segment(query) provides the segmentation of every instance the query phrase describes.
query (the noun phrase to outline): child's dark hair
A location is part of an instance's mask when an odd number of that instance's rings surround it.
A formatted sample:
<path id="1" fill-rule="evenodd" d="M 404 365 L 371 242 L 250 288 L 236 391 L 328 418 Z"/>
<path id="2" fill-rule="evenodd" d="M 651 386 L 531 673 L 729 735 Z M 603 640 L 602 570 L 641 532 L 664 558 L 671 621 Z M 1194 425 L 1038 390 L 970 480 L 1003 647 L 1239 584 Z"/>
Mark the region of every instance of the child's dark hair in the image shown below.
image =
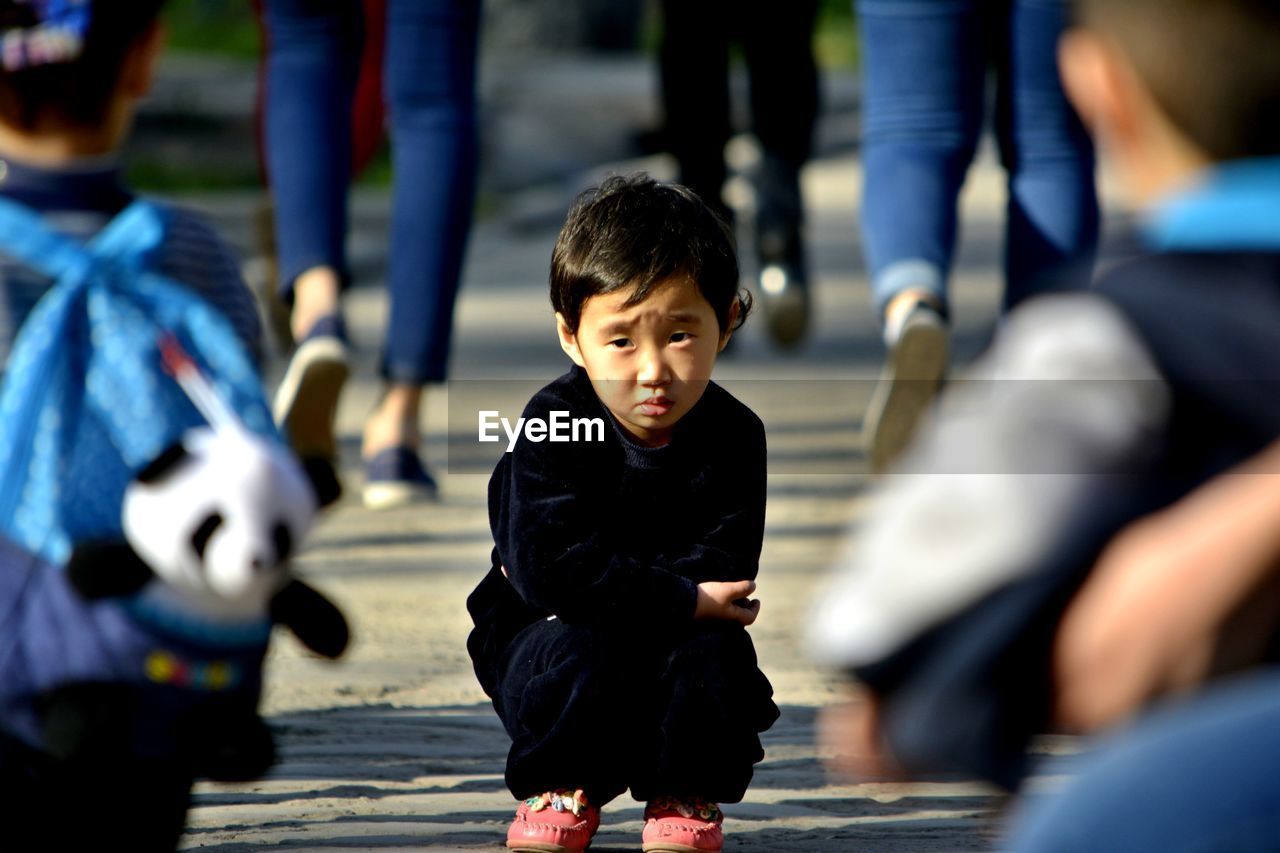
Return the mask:
<path id="1" fill-rule="evenodd" d="M 50 120 L 69 127 L 94 128 L 104 123 L 126 58 L 157 19 L 165 0 L 98 0 L 92 4 L 88 27 L 79 56 L 69 61 L 33 65 L 8 71 L 0 64 L 0 121 L 19 130 L 29 131 Z M 0 29 L 7 30 L 28 24 L 32 14 L 30 5 L 16 0 L 0 0 Z"/>
<path id="2" fill-rule="evenodd" d="M 590 297 L 630 289 L 629 306 L 640 303 L 661 283 L 677 275 L 689 278 L 714 310 L 721 332 L 728 331 L 733 304 L 740 306 L 734 329 L 744 322 L 751 309 L 751 295 L 739 289 L 739 271 L 732 233 L 727 223 L 692 191 L 680 185 L 660 183 L 642 173 L 629 176 L 614 176 L 579 196 L 570 210 L 553 251 L 550 278 L 551 302 L 573 332 L 577 331 L 583 305 Z"/>
<path id="3" fill-rule="evenodd" d="M 1280 28 L 1280 4 L 1274 0 L 1077 0 L 1080 22 L 1116 41 L 1164 113 L 1184 135 L 1216 162 L 1280 154 Z"/>

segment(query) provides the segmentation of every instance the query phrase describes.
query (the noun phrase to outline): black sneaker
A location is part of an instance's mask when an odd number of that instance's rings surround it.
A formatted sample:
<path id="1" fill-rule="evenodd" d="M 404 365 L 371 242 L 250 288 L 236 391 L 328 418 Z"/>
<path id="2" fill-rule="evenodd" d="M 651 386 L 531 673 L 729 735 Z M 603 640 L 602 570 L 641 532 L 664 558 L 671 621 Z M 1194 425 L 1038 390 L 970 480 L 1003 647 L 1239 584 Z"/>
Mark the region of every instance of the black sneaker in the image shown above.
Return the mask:
<path id="1" fill-rule="evenodd" d="M 384 449 L 365 461 L 365 483 L 362 494 L 364 506 L 370 509 L 386 509 L 404 506 L 414 503 L 438 500 L 438 485 L 415 451 L 410 448 L 397 446 Z"/>
<path id="2" fill-rule="evenodd" d="M 776 344 L 784 348 L 791 348 L 802 342 L 808 330 L 810 311 L 810 300 L 806 275 L 802 264 L 791 262 L 773 262 L 762 266 L 759 275 L 758 287 L 767 327 L 770 336 Z"/>
<path id="3" fill-rule="evenodd" d="M 754 239 L 759 266 L 758 290 L 770 337 L 782 348 L 791 348 L 800 343 L 807 333 L 811 309 L 802 228 L 803 212 L 798 168 L 766 153 L 754 178 L 757 203 Z"/>

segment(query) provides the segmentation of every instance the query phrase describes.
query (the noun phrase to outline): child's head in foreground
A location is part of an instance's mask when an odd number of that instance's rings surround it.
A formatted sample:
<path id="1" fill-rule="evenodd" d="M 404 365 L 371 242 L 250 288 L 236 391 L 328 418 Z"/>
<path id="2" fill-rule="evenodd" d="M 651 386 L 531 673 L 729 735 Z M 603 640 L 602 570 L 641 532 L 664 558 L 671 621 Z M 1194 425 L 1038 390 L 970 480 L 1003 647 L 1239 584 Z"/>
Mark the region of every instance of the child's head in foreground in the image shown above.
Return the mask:
<path id="1" fill-rule="evenodd" d="M 0 143 L 14 155 L 30 154 L 37 160 L 54 160 L 108 153 L 118 147 L 130 127 L 134 104 L 147 90 L 160 42 L 158 15 L 164 0 L 0 0 Z"/>
<path id="2" fill-rule="evenodd" d="M 1148 202 L 1186 182 L 1195 173 L 1218 162 L 1280 155 L 1280 3 L 1275 0 L 1076 0 L 1078 27 L 1068 32 L 1061 45 L 1060 60 L 1065 87 L 1081 115 L 1094 129 L 1139 202 Z"/>
<path id="3" fill-rule="evenodd" d="M 657 446 L 668 442 L 674 427 L 703 395 L 716 357 L 750 311 L 750 298 L 740 291 L 736 254 L 730 229 L 697 195 L 683 186 L 659 183 L 645 175 L 611 178 L 580 196 L 571 209 L 553 251 L 550 284 L 561 347 L 588 375 L 597 394 L 625 430 L 640 443 Z"/>

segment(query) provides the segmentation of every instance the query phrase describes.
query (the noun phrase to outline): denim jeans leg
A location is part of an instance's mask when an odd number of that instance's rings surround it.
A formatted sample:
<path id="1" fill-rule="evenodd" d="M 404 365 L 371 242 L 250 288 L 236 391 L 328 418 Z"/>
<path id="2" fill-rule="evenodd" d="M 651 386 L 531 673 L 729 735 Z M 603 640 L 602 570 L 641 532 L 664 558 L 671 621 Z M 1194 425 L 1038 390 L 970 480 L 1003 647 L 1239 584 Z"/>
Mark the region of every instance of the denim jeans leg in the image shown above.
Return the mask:
<path id="1" fill-rule="evenodd" d="M 385 75 L 391 123 L 394 174 L 393 207 L 389 269 L 390 311 L 382 364 L 388 380 L 418 385 L 445 379 L 455 305 L 475 192 L 477 149 L 475 85 L 479 0 L 391 0 L 388 7 L 388 38 Z"/>
<path id="2" fill-rule="evenodd" d="M 267 168 L 274 197 L 281 297 L 287 302 L 292 299 L 292 285 L 297 276 L 315 266 L 331 266 L 346 280 L 345 236 L 347 223 L 346 204 L 351 165 L 351 108 L 359 67 L 363 20 L 359 0 L 266 0 L 265 17 L 270 46 L 266 68 L 265 132 Z"/>
<path id="3" fill-rule="evenodd" d="M 1056 44 L 1067 22 L 1067 0 L 1013 0 L 1004 36 L 1007 40 L 999 69 L 997 135 L 1010 180 L 1006 242 L 1006 310 L 1034 293 L 1087 287 L 1091 275 L 1099 231 L 1099 211 L 1094 179 L 1094 154 L 1087 132 L 1065 96 L 1056 60 Z"/>
<path id="4" fill-rule="evenodd" d="M 931 291 L 945 306 L 945 281 L 949 272 L 957 231 L 957 198 L 982 128 L 986 64 L 981 0 L 856 0 L 864 70 L 863 159 L 865 178 L 861 219 L 863 240 L 871 274 L 873 296 L 878 318 L 894 295 L 911 286 Z"/>
<path id="5" fill-rule="evenodd" d="M 1023 853 L 1064 853 L 1083 850 L 1158 851 L 1165 853 L 1201 853 L 1205 851 L 1271 851 L 1280 837 L 1280 780 L 1276 775 L 1275 757 L 1280 754 L 1280 671 L 1275 668 L 1232 684 L 1211 687 L 1203 694 L 1147 716 L 1101 744 L 1080 763 L 1079 773 L 1061 790 L 1029 798 L 1015 820 L 1007 849 Z"/>

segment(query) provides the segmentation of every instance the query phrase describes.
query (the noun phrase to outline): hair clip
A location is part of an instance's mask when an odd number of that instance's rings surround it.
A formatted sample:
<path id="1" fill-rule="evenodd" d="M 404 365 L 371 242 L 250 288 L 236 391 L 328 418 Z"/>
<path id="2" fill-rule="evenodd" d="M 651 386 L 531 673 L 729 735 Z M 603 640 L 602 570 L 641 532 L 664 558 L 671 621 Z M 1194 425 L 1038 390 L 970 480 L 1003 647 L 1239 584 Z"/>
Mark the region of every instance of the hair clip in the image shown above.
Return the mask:
<path id="1" fill-rule="evenodd" d="M 91 0 L 11 0 L 0 13 L 0 67 L 9 72 L 74 61 L 82 54 L 91 19 Z"/>

